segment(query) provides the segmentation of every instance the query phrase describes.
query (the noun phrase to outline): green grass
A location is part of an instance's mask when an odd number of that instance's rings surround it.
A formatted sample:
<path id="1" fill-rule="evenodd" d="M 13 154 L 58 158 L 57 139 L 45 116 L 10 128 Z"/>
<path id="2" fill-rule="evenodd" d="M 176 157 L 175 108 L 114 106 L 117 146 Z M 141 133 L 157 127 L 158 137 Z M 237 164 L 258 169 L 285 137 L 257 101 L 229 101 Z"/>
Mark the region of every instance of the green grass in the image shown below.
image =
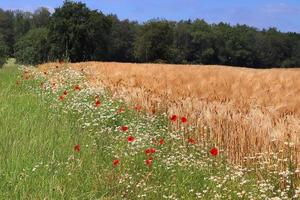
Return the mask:
<path id="1" fill-rule="evenodd" d="M 192 145 L 170 137 L 171 134 L 183 135 L 188 133 L 171 130 L 166 116 L 149 117 L 143 113 L 135 112 L 118 100 L 112 101 L 109 96 L 102 94 L 101 99 L 102 104 L 100 109 L 88 108 L 89 104 L 93 105 L 93 98 L 90 94 L 71 92 L 71 86 L 63 86 L 60 91 L 68 89 L 70 93 L 62 103 L 58 99 L 59 93 L 52 94 L 45 92 L 42 96 L 38 88 L 42 79 L 21 80 L 20 85 L 16 84 L 16 80 L 20 81 L 21 73 L 12 59 L 0 72 L 0 199 L 155 199 L 196 199 L 197 195 L 201 199 L 265 199 L 263 195 L 275 196 L 269 188 L 261 193 L 256 177 L 252 174 L 242 173 L 228 164 L 222 156 L 213 157 L 208 154 L 210 146 Z M 154 161 L 151 167 L 146 166 L 144 161 L 147 157 L 144 150 L 153 146 L 157 151 L 153 156 Z M 160 145 L 155 145 L 151 143 L 152 138 L 157 139 L 164 138 L 166 144 Z M 128 125 L 130 131 L 123 133 L 117 128 L 122 125 Z M 126 139 L 129 135 L 133 135 L 137 140 L 134 144 L 128 143 Z M 120 106 L 126 107 L 126 111 L 121 114 L 115 114 Z M 73 147 L 77 144 L 81 144 L 81 152 L 75 152 Z M 112 163 L 117 157 L 120 161 L 120 165 L 114 167 Z M 267 183 L 267 186 L 278 183 Z M 93 125 L 83 125 L 88 122 Z"/>

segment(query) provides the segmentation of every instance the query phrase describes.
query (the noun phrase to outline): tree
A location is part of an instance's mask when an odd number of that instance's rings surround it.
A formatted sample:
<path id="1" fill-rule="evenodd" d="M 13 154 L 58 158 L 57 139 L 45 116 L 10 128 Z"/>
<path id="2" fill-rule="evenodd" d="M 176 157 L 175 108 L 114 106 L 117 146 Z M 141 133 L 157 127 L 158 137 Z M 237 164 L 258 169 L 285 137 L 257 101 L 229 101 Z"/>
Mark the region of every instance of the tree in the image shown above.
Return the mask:
<path id="1" fill-rule="evenodd" d="M 172 60 L 170 53 L 171 48 L 172 50 L 174 32 L 173 31 L 173 23 L 169 22 L 165 20 L 151 20 L 146 23 L 142 26 L 140 31 L 139 31 L 137 39 L 135 43 L 135 55 L 138 60 L 142 62 L 153 62 L 157 60 L 168 61 Z"/>
<path id="2" fill-rule="evenodd" d="M 49 8 L 41 7 L 39 8 L 33 13 L 32 18 L 33 27 L 38 28 L 47 27 L 50 21 L 51 14 L 48 9 Z"/>
<path id="3" fill-rule="evenodd" d="M 14 10 L 14 27 L 15 41 L 16 41 L 21 37 L 25 35 L 32 27 L 31 28 L 32 20 L 32 13 L 28 12 L 25 12 L 20 10 L 16 10 L 15 12 Z"/>
<path id="4" fill-rule="evenodd" d="M 0 68 L 2 67 L 6 60 L 7 56 L 8 48 L 5 43 L 3 35 L 0 33 Z"/>
<path id="5" fill-rule="evenodd" d="M 108 48 L 109 60 L 125 62 L 130 62 L 134 61 L 134 42 L 136 38 L 136 33 L 138 28 L 138 24 L 135 22 L 130 22 L 129 20 L 119 21 L 119 19 L 115 16 L 111 16 L 112 25 L 111 29 L 110 36 Z"/>
<path id="6" fill-rule="evenodd" d="M 18 62 L 24 64 L 29 64 L 34 65 L 42 63 L 48 61 L 48 56 L 49 48 L 47 44 L 48 42 L 47 37 L 48 39 L 48 29 L 44 28 L 38 28 L 30 30 L 26 35 L 25 35 L 17 40 L 15 47 L 15 56 Z"/>
<path id="7" fill-rule="evenodd" d="M 74 62 L 81 61 L 90 60 L 94 58 L 100 59 L 101 57 L 106 58 L 107 49 L 107 43 L 108 33 L 110 26 L 102 13 L 88 9 L 84 3 L 78 3 L 70 1 L 65 1 L 62 7 L 55 9 L 55 13 L 52 15 L 50 25 L 51 59 L 69 59 Z"/>
<path id="8" fill-rule="evenodd" d="M 9 11 L 3 11 L 1 8 L 0 11 L 0 32 L 2 39 L 2 41 L 6 47 L 6 53 L 10 56 L 14 55 L 13 54 L 13 46 L 15 41 L 14 34 L 14 16 L 13 12 Z"/>

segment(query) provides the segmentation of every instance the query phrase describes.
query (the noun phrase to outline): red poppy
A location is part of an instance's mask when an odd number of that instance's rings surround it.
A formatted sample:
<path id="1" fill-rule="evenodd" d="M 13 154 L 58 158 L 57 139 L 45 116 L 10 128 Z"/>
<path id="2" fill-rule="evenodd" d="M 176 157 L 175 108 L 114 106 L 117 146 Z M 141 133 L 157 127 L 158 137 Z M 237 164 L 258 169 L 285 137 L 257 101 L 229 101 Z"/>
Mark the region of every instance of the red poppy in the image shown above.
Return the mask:
<path id="1" fill-rule="evenodd" d="M 192 138 L 188 138 L 188 142 L 191 144 L 196 144 L 196 140 Z"/>
<path id="2" fill-rule="evenodd" d="M 170 120 L 174 122 L 177 121 L 177 115 L 172 115 L 170 118 Z"/>
<path id="3" fill-rule="evenodd" d="M 164 144 L 164 139 L 161 138 L 159 142 L 161 146 L 162 145 Z"/>
<path id="4" fill-rule="evenodd" d="M 138 105 L 136 107 L 135 105 L 135 109 L 137 112 L 141 111 L 142 107 L 143 106 Z"/>
<path id="5" fill-rule="evenodd" d="M 120 164 L 120 160 L 116 159 L 114 160 L 113 161 L 113 166 L 118 166 Z"/>
<path id="6" fill-rule="evenodd" d="M 210 154 L 213 156 L 217 156 L 219 152 L 217 148 L 215 147 L 210 150 Z"/>
<path id="7" fill-rule="evenodd" d="M 95 106 L 98 107 L 102 104 L 101 103 L 99 100 L 96 100 Z"/>
<path id="8" fill-rule="evenodd" d="M 182 117 L 181 120 L 182 123 L 186 123 L 187 122 L 187 118 L 186 117 Z"/>
<path id="9" fill-rule="evenodd" d="M 122 126 L 121 125 L 120 130 L 124 132 L 128 131 L 128 127 L 126 126 Z"/>
<path id="10" fill-rule="evenodd" d="M 125 112 L 125 108 L 124 107 L 120 107 L 122 108 L 119 108 L 118 113 L 117 111 L 118 114 L 121 113 Z"/>
<path id="11" fill-rule="evenodd" d="M 81 147 L 80 148 L 80 144 L 78 144 L 74 146 L 74 151 L 79 152 Z"/>
<path id="12" fill-rule="evenodd" d="M 62 93 L 65 95 L 69 94 L 68 93 L 66 90 Z"/>
<path id="13" fill-rule="evenodd" d="M 128 142 L 134 142 L 135 138 L 133 136 L 129 136 L 127 139 Z"/>
<path id="14" fill-rule="evenodd" d="M 64 100 L 64 96 L 62 95 L 58 98 L 62 101 Z"/>
<path id="15" fill-rule="evenodd" d="M 150 167 L 152 165 L 153 161 L 152 159 L 147 159 L 146 161 L 145 159 L 145 164 Z"/>
<path id="16" fill-rule="evenodd" d="M 79 85 L 76 85 L 74 88 L 74 90 L 80 91 L 81 89 Z"/>
<path id="17" fill-rule="evenodd" d="M 145 152 L 148 156 L 148 154 L 153 154 L 157 151 L 153 148 L 149 148 L 145 150 Z"/>

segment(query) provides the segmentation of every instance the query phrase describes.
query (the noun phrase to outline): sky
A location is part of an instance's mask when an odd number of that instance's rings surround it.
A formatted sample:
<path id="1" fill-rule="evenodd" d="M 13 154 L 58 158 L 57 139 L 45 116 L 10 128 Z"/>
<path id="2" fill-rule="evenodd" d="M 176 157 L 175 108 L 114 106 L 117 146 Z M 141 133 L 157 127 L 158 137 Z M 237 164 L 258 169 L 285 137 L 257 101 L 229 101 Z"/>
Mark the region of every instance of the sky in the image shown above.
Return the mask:
<path id="1" fill-rule="evenodd" d="M 106 14 L 115 14 L 121 19 L 128 19 L 140 22 L 143 22 L 155 18 L 159 18 L 180 21 L 178 20 L 194 19 L 199 18 L 211 23 L 225 22 L 234 25 L 238 23 L 256 27 L 262 29 L 262 28 L 277 27 L 280 31 L 287 32 L 296 32 L 300 33 L 300 0 L 82 0 L 89 8 L 99 10 Z M 42 6 L 47 7 L 53 12 L 55 8 L 61 6 L 64 0 L 0 0 L 0 8 L 5 9 L 20 9 L 28 11 L 33 11 L 37 8 Z"/>

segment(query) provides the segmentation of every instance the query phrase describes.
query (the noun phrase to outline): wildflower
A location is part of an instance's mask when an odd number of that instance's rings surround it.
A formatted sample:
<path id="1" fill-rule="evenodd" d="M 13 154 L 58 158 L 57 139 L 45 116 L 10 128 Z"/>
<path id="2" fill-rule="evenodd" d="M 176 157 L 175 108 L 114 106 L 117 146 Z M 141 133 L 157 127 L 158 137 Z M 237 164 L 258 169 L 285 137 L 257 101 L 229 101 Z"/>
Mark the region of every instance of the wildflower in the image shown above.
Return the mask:
<path id="1" fill-rule="evenodd" d="M 69 94 L 68 93 L 66 90 L 62 93 L 65 95 Z"/>
<path id="2" fill-rule="evenodd" d="M 217 156 L 218 154 L 218 149 L 215 147 L 210 150 L 210 154 L 213 156 Z"/>
<path id="3" fill-rule="evenodd" d="M 162 145 L 164 144 L 164 139 L 161 138 L 159 142 L 161 146 Z"/>
<path id="4" fill-rule="evenodd" d="M 58 98 L 62 101 L 64 100 L 64 96 L 62 95 Z"/>
<path id="5" fill-rule="evenodd" d="M 120 130 L 124 132 L 128 131 L 128 127 L 126 126 L 122 126 L 121 125 Z"/>
<path id="6" fill-rule="evenodd" d="M 119 165 L 120 164 L 120 160 L 116 159 L 114 160 L 113 161 L 113 166 L 115 166 L 115 167 Z"/>
<path id="7" fill-rule="evenodd" d="M 117 111 L 118 114 L 121 113 L 125 112 L 125 108 L 124 107 L 120 107 L 122 108 L 119 108 L 118 113 Z"/>
<path id="8" fill-rule="evenodd" d="M 102 104 L 101 103 L 99 100 L 96 100 L 95 106 L 98 107 Z"/>
<path id="9" fill-rule="evenodd" d="M 150 167 L 152 165 L 153 161 L 152 159 L 147 159 L 146 161 L 145 159 L 145 164 Z"/>
<path id="10" fill-rule="evenodd" d="M 182 123 L 186 123 L 187 122 L 187 118 L 186 117 L 182 117 L 181 120 Z"/>
<path id="11" fill-rule="evenodd" d="M 76 85 L 74 88 L 74 90 L 80 91 L 81 89 L 79 85 Z"/>
<path id="12" fill-rule="evenodd" d="M 196 140 L 192 138 L 188 138 L 188 142 L 191 144 L 196 144 Z"/>
<path id="13" fill-rule="evenodd" d="M 74 146 L 74 151 L 79 152 L 80 150 L 80 144 L 78 144 Z"/>
<path id="14" fill-rule="evenodd" d="M 129 136 L 127 139 L 128 142 L 134 142 L 135 138 L 133 136 Z"/>
<path id="15" fill-rule="evenodd" d="M 136 107 L 135 105 L 135 110 L 138 112 L 140 112 L 142 108 L 142 106 L 138 105 Z"/>
<path id="16" fill-rule="evenodd" d="M 152 156 L 148 156 L 148 160 L 153 160 L 153 157 Z"/>
<path id="17" fill-rule="evenodd" d="M 153 154 L 157 151 L 153 148 L 149 148 L 145 150 L 145 152 L 148 156 L 148 154 Z"/>
<path id="18" fill-rule="evenodd" d="M 174 122 L 177 121 L 177 115 L 172 115 L 170 118 L 170 120 Z"/>

